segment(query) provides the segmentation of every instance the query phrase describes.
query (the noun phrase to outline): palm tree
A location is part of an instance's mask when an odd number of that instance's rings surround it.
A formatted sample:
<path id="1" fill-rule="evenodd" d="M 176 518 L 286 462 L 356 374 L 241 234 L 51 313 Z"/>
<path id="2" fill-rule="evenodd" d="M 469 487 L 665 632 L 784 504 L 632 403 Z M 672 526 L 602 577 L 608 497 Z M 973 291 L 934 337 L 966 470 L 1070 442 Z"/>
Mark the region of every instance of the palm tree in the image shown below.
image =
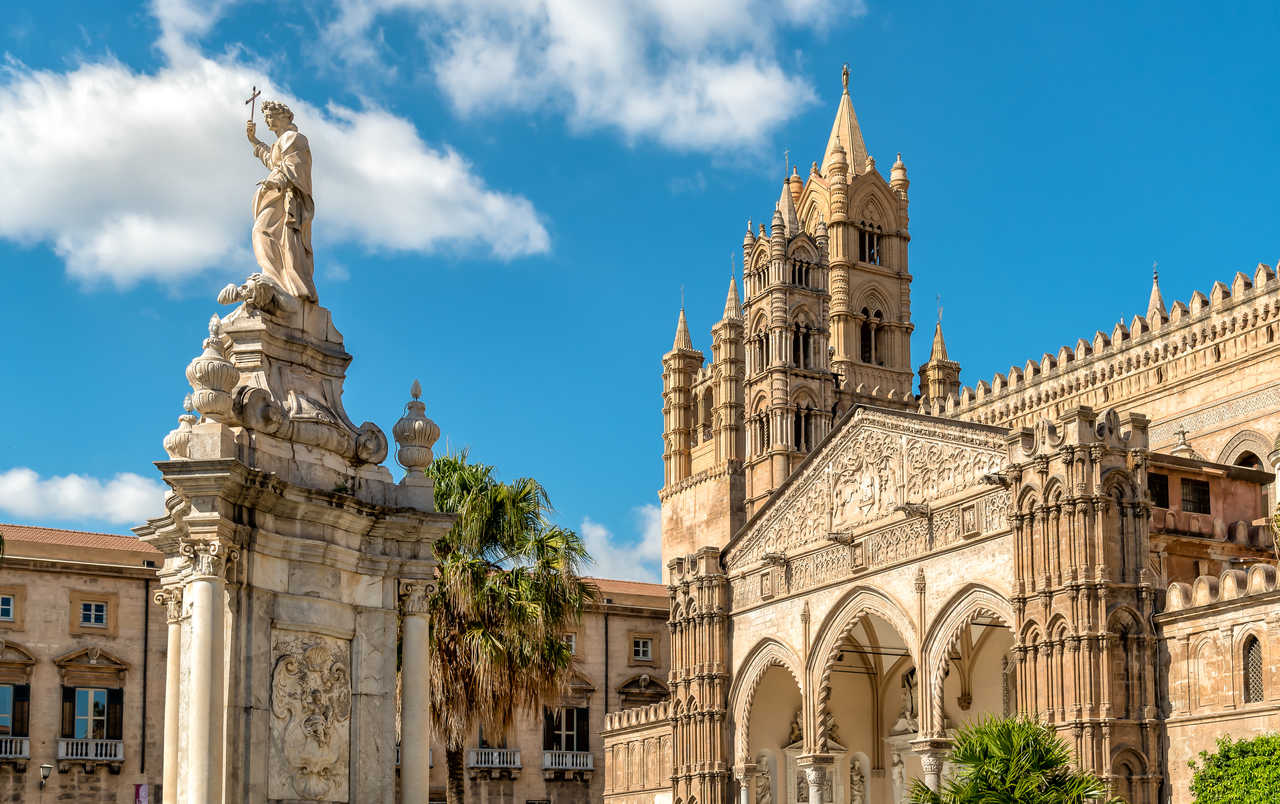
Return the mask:
<path id="1" fill-rule="evenodd" d="M 476 724 L 489 734 L 506 734 L 519 712 L 539 712 L 544 701 L 555 701 L 567 687 L 574 659 L 563 635 L 595 595 L 595 587 L 579 577 L 579 569 L 588 558 L 583 542 L 574 532 L 549 524 L 550 504 L 545 488 L 525 477 L 508 484 L 495 480 L 493 467 L 468 461 L 466 452 L 437 459 L 427 471 L 434 481 L 436 508 L 459 516 L 448 535 L 437 541 L 438 585 L 429 602 L 430 632 L 431 709 L 436 732 L 444 744 L 448 776 L 446 797 L 449 804 L 462 804 L 464 792 L 464 750 Z"/>
<path id="2" fill-rule="evenodd" d="M 910 795 L 911 804 L 1075 804 L 1107 800 L 1105 786 L 1093 773 L 1074 769 L 1068 745 L 1043 724 L 1024 718 L 990 718 L 964 728 L 957 732 L 950 760 L 958 769 L 955 777 L 946 783 L 940 793 L 932 791 L 918 780 L 913 783 Z"/>

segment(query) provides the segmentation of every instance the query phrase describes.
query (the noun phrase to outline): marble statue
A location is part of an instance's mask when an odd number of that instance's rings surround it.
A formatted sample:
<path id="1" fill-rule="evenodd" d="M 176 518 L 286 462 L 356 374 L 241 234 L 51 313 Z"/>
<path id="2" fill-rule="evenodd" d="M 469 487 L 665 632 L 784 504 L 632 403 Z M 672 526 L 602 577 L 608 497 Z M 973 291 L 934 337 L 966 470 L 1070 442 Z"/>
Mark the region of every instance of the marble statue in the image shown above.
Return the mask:
<path id="1" fill-rule="evenodd" d="M 850 772 L 850 804 L 864 804 L 865 800 L 865 780 L 861 765 L 856 757 L 851 759 Z"/>
<path id="2" fill-rule="evenodd" d="M 769 761 L 767 756 L 762 755 L 758 762 L 759 769 L 757 778 L 756 789 L 756 804 L 772 804 L 771 775 L 769 769 Z"/>
<path id="3" fill-rule="evenodd" d="M 901 754 L 895 751 L 892 755 L 891 760 L 891 776 L 893 789 L 894 801 L 899 803 L 905 801 L 906 786 L 906 779 L 905 766 Z"/>
<path id="4" fill-rule="evenodd" d="M 253 225 L 251 237 L 254 254 L 263 274 L 282 290 L 299 299 L 317 303 L 318 299 L 313 279 L 314 262 L 311 241 L 311 226 L 315 211 L 311 179 L 312 157 L 307 138 L 299 132 L 293 121 L 293 113 L 284 103 L 267 101 L 261 104 L 268 128 L 278 136 L 275 143 L 269 146 L 256 138 L 256 124 L 251 120 L 246 123 L 246 133 L 254 154 L 269 170 L 267 177 L 259 182 L 252 203 Z"/>

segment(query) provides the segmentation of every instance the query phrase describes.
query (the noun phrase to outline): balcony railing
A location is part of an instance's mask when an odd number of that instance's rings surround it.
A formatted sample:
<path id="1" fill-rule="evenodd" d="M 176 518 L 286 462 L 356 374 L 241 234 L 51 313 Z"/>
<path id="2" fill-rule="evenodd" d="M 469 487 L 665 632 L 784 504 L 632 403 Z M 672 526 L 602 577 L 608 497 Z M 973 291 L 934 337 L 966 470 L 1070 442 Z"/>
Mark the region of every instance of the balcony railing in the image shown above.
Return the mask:
<path id="1" fill-rule="evenodd" d="M 543 752 L 543 770 L 552 770 L 588 771 L 593 769 L 593 753 L 581 751 L 547 751 Z"/>
<path id="2" fill-rule="evenodd" d="M 122 740 L 91 739 L 73 739 L 61 738 L 58 744 L 58 760 L 65 760 L 100 762 L 119 762 L 124 760 L 124 744 Z"/>
<path id="3" fill-rule="evenodd" d="M 509 749 L 469 749 L 467 765 L 473 768 L 503 768 L 518 769 L 522 767 L 519 750 Z"/>
<path id="4" fill-rule="evenodd" d="M 0 738 L 0 759 L 28 759 L 30 755 L 29 737 L 19 737 L 5 736 Z"/>

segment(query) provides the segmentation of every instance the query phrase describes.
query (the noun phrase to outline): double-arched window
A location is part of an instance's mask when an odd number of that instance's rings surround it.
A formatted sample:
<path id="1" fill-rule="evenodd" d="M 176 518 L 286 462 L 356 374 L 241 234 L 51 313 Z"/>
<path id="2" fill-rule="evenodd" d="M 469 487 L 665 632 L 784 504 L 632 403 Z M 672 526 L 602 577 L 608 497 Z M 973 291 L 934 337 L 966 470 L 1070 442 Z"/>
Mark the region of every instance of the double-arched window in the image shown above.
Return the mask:
<path id="1" fill-rule="evenodd" d="M 883 312 L 878 309 L 873 312 L 865 307 L 861 310 L 862 322 L 859 329 L 859 340 L 860 360 L 864 363 L 884 365 L 884 358 L 883 349 L 884 345 Z"/>

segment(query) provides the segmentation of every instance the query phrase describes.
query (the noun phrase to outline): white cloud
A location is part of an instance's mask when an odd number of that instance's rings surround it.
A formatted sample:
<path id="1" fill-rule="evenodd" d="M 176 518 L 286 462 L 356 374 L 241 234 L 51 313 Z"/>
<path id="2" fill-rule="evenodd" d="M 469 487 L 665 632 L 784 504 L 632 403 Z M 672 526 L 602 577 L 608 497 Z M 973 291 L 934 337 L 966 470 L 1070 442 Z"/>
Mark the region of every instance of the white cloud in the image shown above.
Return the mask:
<path id="1" fill-rule="evenodd" d="M 660 569 L 661 555 L 661 516 L 659 506 L 647 504 L 632 510 L 639 534 L 638 538 L 624 544 L 604 526 L 588 517 L 583 518 L 580 531 L 594 564 L 591 571 L 594 575 L 605 578 L 659 582 L 661 575 Z"/>
<path id="2" fill-rule="evenodd" d="M 127 286 L 147 277 L 171 281 L 213 266 L 240 274 L 254 268 L 248 245 L 250 197 L 266 169 L 252 157 L 243 131 L 248 87 L 263 87 L 263 96 L 288 102 L 315 155 L 317 266 L 323 277 L 326 245 L 354 242 L 372 250 L 430 253 L 466 245 L 505 259 L 547 251 L 550 237 L 532 204 L 523 197 L 490 189 L 463 156 L 448 146 L 431 146 L 422 140 L 411 122 L 374 106 L 357 110 L 331 104 L 321 110 L 272 84 L 261 70 L 232 56 L 213 59 L 202 56 L 186 38 L 206 33 L 216 20 L 218 10 L 195 10 L 183 0 L 158 0 L 154 6 L 163 30 L 158 45 L 168 63 L 153 73 L 139 73 L 114 60 L 82 64 L 66 72 L 37 70 L 12 62 L 0 68 L 0 230 L 0 237 L 26 243 L 49 242 L 74 277 Z M 271 140 L 259 116 L 260 137 Z"/>
<path id="3" fill-rule="evenodd" d="M 323 30 L 330 51 L 349 64 L 382 68 L 379 17 L 393 15 L 398 25 L 406 14 L 416 16 L 430 51 L 436 82 L 460 114 L 482 114 L 499 107 L 526 110 L 549 106 L 560 109 L 574 126 L 585 129 L 615 128 L 629 138 L 648 138 L 672 147 L 706 150 L 720 147 L 755 146 L 815 98 L 809 85 L 780 66 L 774 52 L 787 27 L 823 29 L 834 15 L 861 16 L 867 12 L 864 2 L 842 3 L 837 0 L 697 0 L 342 0 L 338 17 Z"/>
<path id="4" fill-rule="evenodd" d="M 20 467 L 0 473 L 0 509 L 17 518 L 29 520 L 97 520 L 120 525 L 140 524 L 164 511 L 163 502 L 167 489 L 162 483 L 131 473 L 120 473 L 106 481 L 78 474 L 42 478 L 30 468 Z"/>

